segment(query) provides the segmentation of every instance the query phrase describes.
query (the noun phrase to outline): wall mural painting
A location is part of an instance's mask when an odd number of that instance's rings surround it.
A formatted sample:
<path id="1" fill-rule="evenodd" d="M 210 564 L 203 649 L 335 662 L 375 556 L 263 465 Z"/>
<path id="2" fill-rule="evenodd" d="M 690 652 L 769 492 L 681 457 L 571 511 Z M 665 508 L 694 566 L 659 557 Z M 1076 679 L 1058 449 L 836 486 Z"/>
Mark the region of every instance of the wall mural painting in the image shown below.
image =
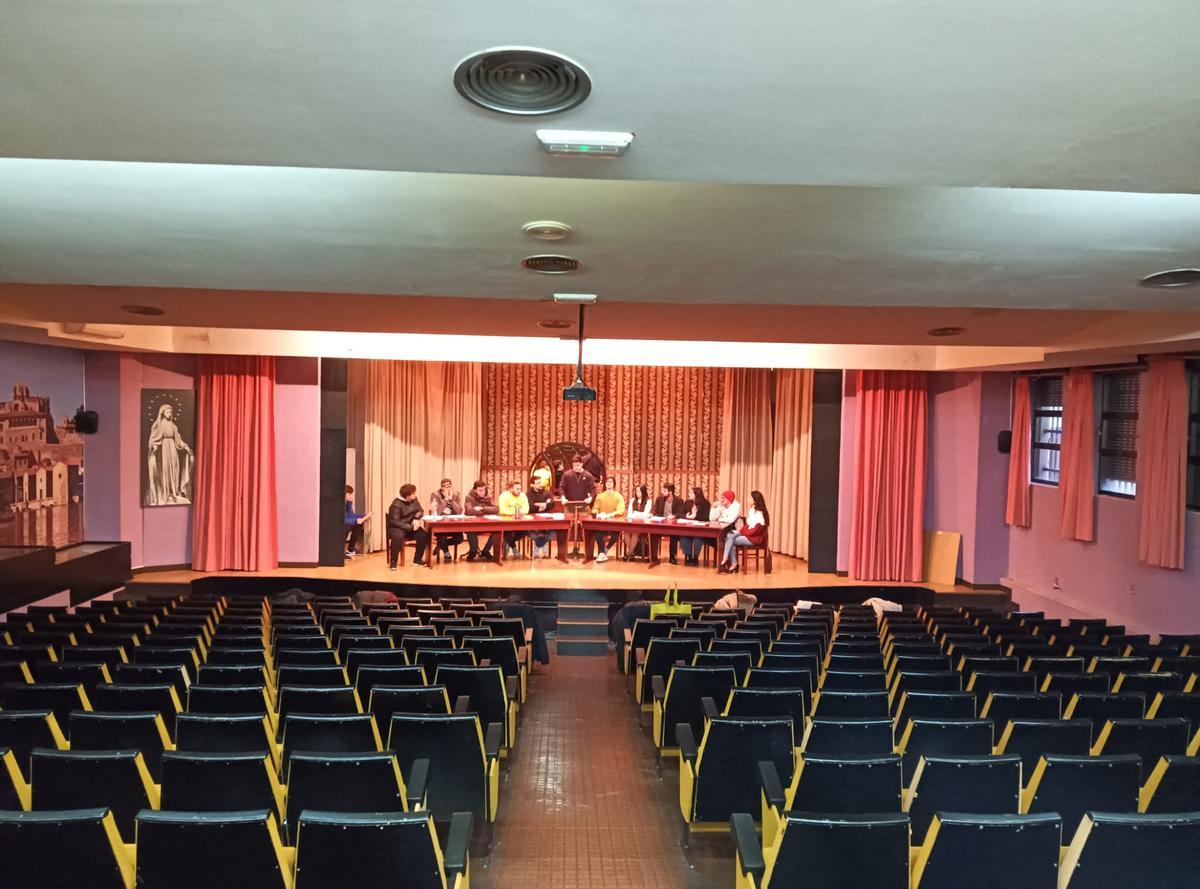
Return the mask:
<path id="1" fill-rule="evenodd" d="M 187 505 L 194 501 L 195 390 L 159 389 L 143 389 L 141 393 L 142 499 L 144 507 Z"/>

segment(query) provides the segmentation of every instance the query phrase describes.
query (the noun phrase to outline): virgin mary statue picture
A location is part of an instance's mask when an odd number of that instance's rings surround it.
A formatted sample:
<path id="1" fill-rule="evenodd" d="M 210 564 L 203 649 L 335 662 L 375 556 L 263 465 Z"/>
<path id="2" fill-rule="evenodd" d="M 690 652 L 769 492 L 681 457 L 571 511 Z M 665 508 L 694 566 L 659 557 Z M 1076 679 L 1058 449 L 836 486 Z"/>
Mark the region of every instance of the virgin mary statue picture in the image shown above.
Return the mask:
<path id="1" fill-rule="evenodd" d="M 143 472 L 143 507 L 153 507 L 191 504 L 193 499 L 194 455 L 192 444 L 194 440 L 194 392 L 190 390 L 142 390 Z"/>

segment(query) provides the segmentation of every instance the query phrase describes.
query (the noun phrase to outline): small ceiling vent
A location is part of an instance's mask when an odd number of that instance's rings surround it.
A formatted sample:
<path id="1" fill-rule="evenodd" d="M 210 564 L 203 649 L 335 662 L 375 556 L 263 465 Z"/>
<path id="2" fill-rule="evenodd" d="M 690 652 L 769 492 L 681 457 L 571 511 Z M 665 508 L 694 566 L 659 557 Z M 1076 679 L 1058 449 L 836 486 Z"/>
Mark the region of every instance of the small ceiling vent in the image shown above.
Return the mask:
<path id="1" fill-rule="evenodd" d="M 548 254 L 539 254 L 525 257 L 521 262 L 522 266 L 529 270 L 544 274 L 565 274 L 577 271 L 581 268 L 582 264 L 578 259 L 564 255 Z"/>
<path id="2" fill-rule="evenodd" d="M 513 115 L 545 115 L 564 111 L 577 106 L 587 99 L 591 90 L 591 81 L 586 71 L 574 61 L 552 52 L 526 47 L 497 47 L 469 56 L 458 64 L 454 74 L 454 87 L 467 100 L 488 110 Z"/>
<path id="3" fill-rule="evenodd" d="M 1176 288 L 1193 286 L 1200 283 L 1200 269 L 1184 268 L 1159 272 L 1145 276 L 1139 282 L 1140 286 L 1155 288 Z"/>

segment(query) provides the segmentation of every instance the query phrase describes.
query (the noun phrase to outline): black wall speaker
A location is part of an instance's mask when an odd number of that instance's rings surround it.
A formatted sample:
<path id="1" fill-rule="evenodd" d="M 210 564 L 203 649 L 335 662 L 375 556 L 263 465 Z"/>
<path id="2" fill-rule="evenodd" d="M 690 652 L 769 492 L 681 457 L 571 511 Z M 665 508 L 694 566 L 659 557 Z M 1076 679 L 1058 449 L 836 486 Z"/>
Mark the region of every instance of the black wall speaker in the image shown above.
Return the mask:
<path id="1" fill-rule="evenodd" d="M 1009 454 L 1012 446 L 1012 434 L 1011 430 L 1003 430 L 998 433 L 997 446 L 1000 453 L 1005 454 Z"/>
<path id="2" fill-rule="evenodd" d="M 79 434 L 86 435 L 97 434 L 99 426 L 99 416 L 97 412 L 84 410 L 81 406 L 74 418 L 74 422 L 76 430 Z"/>

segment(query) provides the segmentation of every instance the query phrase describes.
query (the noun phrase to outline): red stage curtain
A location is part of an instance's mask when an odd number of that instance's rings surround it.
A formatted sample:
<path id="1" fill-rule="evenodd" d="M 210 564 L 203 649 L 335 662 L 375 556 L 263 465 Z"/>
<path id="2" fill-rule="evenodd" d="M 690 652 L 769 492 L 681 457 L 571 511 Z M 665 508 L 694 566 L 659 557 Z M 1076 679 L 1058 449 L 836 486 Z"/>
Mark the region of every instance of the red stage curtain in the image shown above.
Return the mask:
<path id="1" fill-rule="evenodd" d="M 1030 383 L 1028 377 L 1018 377 L 1015 382 L 1012 422 L 1012 442 L 1009 459 L 1006 513 L 1005 519 L 1007 524 L 1022 527 L 1030 527 L 1032 509 L 1030 471 L 1031 449 L 1031 404 Z"/>
<path id="2" fill-rule="evenodd" d="M 1095 454 L 1097 445 L 1094 415 L 1094 391 L 1093 374 L 1089 371 L 1072 371 L 1064 377 L 1063 414 L 1063 431 L 1061 444 L 1060 477 L 1060 536 L 1088 542 L 1094 540 L 1094 505 L 1096 482 Z"/>
<path id="3" fill-rule="evenodd" d="M 858 393 L 856 401 L 855 484 L 853 493 L 849 575 L 860 580 L 922 581 L 923 563 L 923 528 L 926 472 L 927 410 L 927 380 L 924 372 L 858 371 Z"/>
<path id="4" fill-rule="evenodd" d="M 1184 568 L 1188 427 L 1188 381 L 1184 360 L 1152 361 L 1141 380 L 1142 390 L 1139 424 L 1137 470 L 1137 499 L 1141 508 L 1139 544 L 1139 559 L 1151 565 L 1175 569 Z"/>
<path id="5" fill-rule="evenodd" d="M 238 570 L 259 571 L 278 567 L 274 418 L 275 358 L 252 356 L 202 356 L 198 362 L 198 428 L 195 507 L 193 513 L 193 568 L 197 570 Z M 313 434 L 306 430 L 296 430 L 294 434 Z"/>

